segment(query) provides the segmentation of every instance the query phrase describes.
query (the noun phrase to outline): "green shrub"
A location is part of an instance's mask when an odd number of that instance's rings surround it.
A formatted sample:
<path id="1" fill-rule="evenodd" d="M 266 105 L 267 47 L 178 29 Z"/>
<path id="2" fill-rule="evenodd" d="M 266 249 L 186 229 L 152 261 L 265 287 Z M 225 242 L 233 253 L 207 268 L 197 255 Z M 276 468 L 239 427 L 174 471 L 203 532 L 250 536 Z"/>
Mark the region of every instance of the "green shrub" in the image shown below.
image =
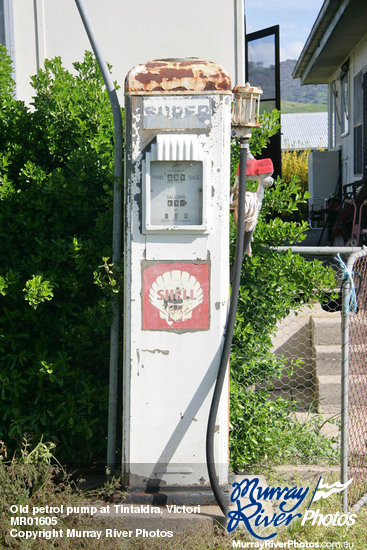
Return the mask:
<path id="1" fill-rule="evenodd" d="M 98 454 L 105 447 L 110 313 L 110 294 L 108 277 L 102 259 L 111 256 L 113 157 L 113 125 L 110 105 L 97 64 L 90 53 L 86 53 L 83 62 L 74 64 L 75 75 L 63 68 L 60 58 L 45 62 L 45 67 L 32 80 L 34 95 L 32 110 L 13 98 L 14 85 L 11 79 L 11 65 L 4 50 L 0 50 L 0 80 L 2 91 L 0 98 L 0 231 L 2 242 L 0 253 L 0 415 L 1 419 L 0 438 L 6 440 L 11 453 L 20 445 L 24 432 L 57 443 L 57 458 L 67 461 L 84 461 Z"/>
<path id="2" fill-rule="evenodd" d="M 296 409 L 296 403 L 279 397 L 275 400 L 269 399 L 269 393 L 265 390 L 255 390 L 251 388 L 244 391 L 243 387 L 234 380 L 231 380 L 231 396 L 236 402 L 236 406 L 232 412 L 231 423 L 232 433 L 236 433 L 236 445 L 232 446 L 231 460 L 236 469 L 242 469 L 244 465 L 255 464 L 270 460 L 272 464 L 293 463 L 308 464 L 327 460 L 329 464 L 335 464 L 339 459 L 339 453 L 335 445 L 337 437 L 326 437 L 320 432 L 325 422 L 320 415 L 310 413 L 304 421 L 299 421 L 294 413 Z M 333 419 L 327 421 L 335 424 Z"/>
<path id="3" fill-rule="evenodd" d="M 308 190 L 308 158 L 310 153 L 310 149 L 294 150 L 286 149 L 282 151 L 282 176 L 285 182 L 290 182 L 292 178 L 296 177 L 301 186 L 301 187 L 304 192 Z"/>
<path id="4" fill-rule="evenodd" d="M 308 226 L 306 222 L 288 221 L 306 201 L 307 197 L 296 177 L 291 177 L 287 183 L 279 179 L 265 193 L 264 200 L 252 246 L 252 256 L 244 258 L 238 307 L 231 357 L 230 454 L 233 468 L 241 470 L 246 465 L 269 459 L 279 461 L 292 459 L 298 461 L 305 450 L 304 433 L 313 441 L 312 450 L 303 457 L 306 462 L 335 455 L 334 441 L 328 440 L 315 428 L 314 423 L 310 422 L 301 425 L 293 414 L 295 404 L 283 399 L 271 400 L 268 389 L 254 391 L 255 385 L 262 381 L 264 388 L 271 386 L 272 379 L 281 377 L 285 372 L 289 374 L 302 363 L 298 360 L 291 362 L 282 357 L 275 356 L 272 351 L 272 337 L 275 333 L 277 322 L 286 317 L 291 311 L 296 312 L 305 305 L 322 300 L 326 292 L 335 285 L 332 269 L 325 269 L 319 261 L 310 262 L 292 251 L 278 252 L 270 247 L 296 243 L 302 240 Z M 231 228 L 232 254 L 234 249 L 235 230 L 234 223 Z M 298 445 L 300 449 L 298 453 L 293 451 Z"/>
<path id="5" fill-rule="evenodd" d="M 294 150 L 287 149 L 282 151 L 281 157 L 282 165 L 282 177 L 285 182 L 288 183 L 295 179 L 302 189 L 302 192 L 306 194 L 307 198 L 311 195 L 308 194 L 308 158 L 310 153 L 310 149 Z M 296 219 L 304 220 L 308 219 L 308 204 L 301 204 L 296 215 Z"/>

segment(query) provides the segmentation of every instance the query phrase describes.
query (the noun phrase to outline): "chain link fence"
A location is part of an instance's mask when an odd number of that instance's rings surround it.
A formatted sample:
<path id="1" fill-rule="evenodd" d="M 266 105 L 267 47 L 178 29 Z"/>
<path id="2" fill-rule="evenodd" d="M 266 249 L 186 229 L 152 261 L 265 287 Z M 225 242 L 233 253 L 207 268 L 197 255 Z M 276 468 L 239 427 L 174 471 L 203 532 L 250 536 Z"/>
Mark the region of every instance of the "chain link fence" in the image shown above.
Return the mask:
<path id="1" fill-rule="evenodd" d="M 334 273 L 334 285 L 329 288 L 321 302 L 303 305 L 277 323 L 276 331 L 271 340 L 271 353 L 259 354 L 254 362 L 248 366 L 247 380 L 252 382 L 242 389 L 246 396 L 241 414 L 246 420 L 246 443 L 253 451 L 247 463 L 257 463 L 256 452 L 261 464 L 296 471 L 301 469 L 325 476 L 331 474 L 335 481 L 340 479 L 345 483 L 349 477 L 355 478 L 348 491 L 349 507 L 358 502 L 367 491 L 367 377 L 366 350 L 367 323 L 366 310 L 367 284 L 367 253 L 358 249 L 359 256 L 353 268 L 358 307 L 357 314 L 350 314 L 342 300 L 349 300 L 350 292 L 345 293 L 345 280 L 352 281 L 347 276 L 346 264 L 349 258 L 354 258 L 358 251 L 352 248 L 322 247 L 292 247 L 293 252 L 299 254 L 309 262 L 319 262 Z M 349 403 L 345 400 L 346 372 L 349 377 Z M 345 341 L 344 324 L 349 322 L 349 341 Z M 278 251 L 285 251 L 286 247 L 280 247 Z"/>
<path id="2" fill-rule="evenodd" d="M 286 358 L 289 364 L 294 364 L 291 375 L 283 375 L 269 387 L 270 396 L 290 399 L 293 403 L 295 430 L 295 445 L 299 445 L 290 459 L 299 464 L 311 465 L 338 466 L 340 459 L 341 382 L 341 334 L 340 311 L 341 307 L 340 290 L 343 275 L 341 265 L 336 259 L 337 250 L 327 254 L 324 249 L 302 248 L 297 250 L 308 262 L 321 262 L 324 267 L 332 269 L 335 277 L 335 286 L 329 290 L 322 303 L 313 303 L 311 307 L 305 304 L 297 313 L 292 313 L 279 323 L 273 342 L 275 356 Z"/>
<path id="3" fill-rule="evenodd" d="M 353 480 L 344 493 L 343 506 L 345 511 L 354 507 L 358 509 L 367 503 L 367 344 L 367 312 L 366 308 L 367 290 L 367 250 L 365 248 L 349 257 L 343 284 L 342 339 L 342 456 L 341 474 L 342 484 L 353 478 Z"/>

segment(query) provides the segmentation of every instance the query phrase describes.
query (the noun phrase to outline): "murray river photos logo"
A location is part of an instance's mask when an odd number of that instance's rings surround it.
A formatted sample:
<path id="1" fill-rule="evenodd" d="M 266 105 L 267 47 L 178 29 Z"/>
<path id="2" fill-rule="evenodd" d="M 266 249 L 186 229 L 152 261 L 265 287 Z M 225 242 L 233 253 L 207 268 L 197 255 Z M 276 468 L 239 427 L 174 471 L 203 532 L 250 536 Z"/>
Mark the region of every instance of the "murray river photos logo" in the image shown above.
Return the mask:
<path id="1" fill-rule="evenodd" d="M 321 499 L 325 499 L 335 493 L 339 493 L 345 490 L 352 480 L 344 484 L 337 482 L 331 485 L 326 484 L 321 476 L 311 497 L 309 487 L 262 487 L 258 476 L 251 479 L 246 478 L 239 483 L 237 482 L 232 485 L 231 501 L 235 508 L 228 513 L 228 522 L 227 529 L 230 533 L 238 526 L 242 524 L 249 532 L 253 536 L 261 540 L 271 539 L 277 535 L 277 528 L 282 525 L 288 525 L 296 518 L 302 518 L 301 524 L 305 525 L 307 521 L 314 525 L 336 525 L 340 526 L 345 525 L 352 526 L 355 522 L 356 514 L 342 514 L 338 512 L 331 514 L 322 514 L 319 509 L 310 511 L 311 504 Z M 264 507 L 265 501 L 272 502 L 277 501 L 277 511 L 269 514 Z M 267 536 L 260 536 L 259 531 L 265 527 L 274 527 L 274 532 Z M 304 513 L 300 513 L 300 508 L 306 497 L 310 497 L 308 508 Z"/>

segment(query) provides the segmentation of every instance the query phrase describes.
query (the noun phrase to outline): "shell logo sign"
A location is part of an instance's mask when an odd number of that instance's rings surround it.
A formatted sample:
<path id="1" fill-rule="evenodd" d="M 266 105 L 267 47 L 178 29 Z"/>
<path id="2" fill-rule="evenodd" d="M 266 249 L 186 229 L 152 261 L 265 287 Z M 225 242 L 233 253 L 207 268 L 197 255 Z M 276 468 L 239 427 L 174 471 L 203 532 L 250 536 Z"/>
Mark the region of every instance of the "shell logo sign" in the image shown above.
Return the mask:
<path id="1" fill-rule="evenodd" d="M 143 330 L 204 330 L 209 329 L 209 265 L 205 263 L 180 263 L 159 263 L 144 268 L 143 273 Z"/>

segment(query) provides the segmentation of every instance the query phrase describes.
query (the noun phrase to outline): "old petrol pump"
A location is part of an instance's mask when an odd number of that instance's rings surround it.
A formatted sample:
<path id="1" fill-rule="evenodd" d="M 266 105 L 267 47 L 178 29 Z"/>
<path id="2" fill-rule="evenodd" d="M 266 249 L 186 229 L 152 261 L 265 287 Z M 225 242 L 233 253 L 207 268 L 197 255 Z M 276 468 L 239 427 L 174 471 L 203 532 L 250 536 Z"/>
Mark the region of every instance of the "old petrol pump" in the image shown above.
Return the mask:
<path id="1" fill-rule="evenodd" d="M 249 137 L 254 126 L 258 126 L 258 101 L 261 90 L 247 85 L 233 88 L 233 133 L 240 141 L 239 196 L 237 206 L 237 236 L 230 306 L 227 314 L 229 287 L 229 179 L 232 92 L 229 75 L 217 64 L 192 58 L 156 61 L 137 66 L 128 73 L 125 84 L 126 112 L 125 173 L 124 316 L 123 435 L 123 470 L 125 486 L 153 494 L 180 488 L 181 495 L 171 500 L 177 503 L 209 502 L 206 493 L 210 485 L 225 516 L 227 507 L 220 488 L 228 483 L 228 380 L 226 370 L 232 338 L 243 253 L 246 249 L 245 230 L 249 241 L 252 229 L 245 227 L 246 163 Z M 113 263 L 120 259 L 121 170 L 122 133 L 120 109 L 116 93 L 82 0 L 75 0 L 102 73 L 110 99 L 114 120 L 115 138 Z M 109 419 L 107 464 L 114 471 L 115 455 L 119 312 L 119 303 L 116 298 L 112 303 L 113 315 L 111 330 Z M 269 163 L 252 165 L 251 172 L 260 183 L 254 209 L 261 208 L 263 188 L 270 184 Z M 166 493 L 163 502 L 170 499 Z"/>
<path id="2" fill-rule="evenodd" d="M 151 491 L 179 488 L 190 492 L 193 488 L 203 494 L 209 485 L 205 453 L 205 439 L 211 396 L 218 368 L 227 315 L 229 288 L 229 187 L 231 104 L 231 83 L 228 75 L 219 65 L 193 58 L 181 60 L 162 60 L 136 66 L 127 75 L 125 85 L 126 148 L 125 247 L 125 301 L 123 463 L 126 486 Z M 215 454 L 220 485 L 226 484 L 228 476 L 228 386 L 223 392 L 216 423 Z"/>
<path id="3" fill-rule="evenodd" d="M 221 489 L 228 484 L 228 378 L 226 371 L 238 298 L 231 300 L 229 311 L 229 183 L 232 91 L 229 75 L 215 63 L 192 58 L 155 61 L 134 67 L 127 75 L 125 85 L 126 154 L 125 167 L 125 258 L 123 467 L 125 485 L 130 488 L 130 499 L 142 499 L 140 491 L 153 494 L 157 503 L 157 493 L 161 493 L 161 502 L 200 503 L 210 502 L 210 486 L 225 514 L 226 508 Z M 253 126 L 257 126 L 259 88 L 235 87 L 233 101 L 234 131 L 241 143 L 238 225 L 233 288 L 239 288 L 244 241 L 246 162 L 249 137 Z M 264 179 L 267 168 L 260 170 Z"/>

